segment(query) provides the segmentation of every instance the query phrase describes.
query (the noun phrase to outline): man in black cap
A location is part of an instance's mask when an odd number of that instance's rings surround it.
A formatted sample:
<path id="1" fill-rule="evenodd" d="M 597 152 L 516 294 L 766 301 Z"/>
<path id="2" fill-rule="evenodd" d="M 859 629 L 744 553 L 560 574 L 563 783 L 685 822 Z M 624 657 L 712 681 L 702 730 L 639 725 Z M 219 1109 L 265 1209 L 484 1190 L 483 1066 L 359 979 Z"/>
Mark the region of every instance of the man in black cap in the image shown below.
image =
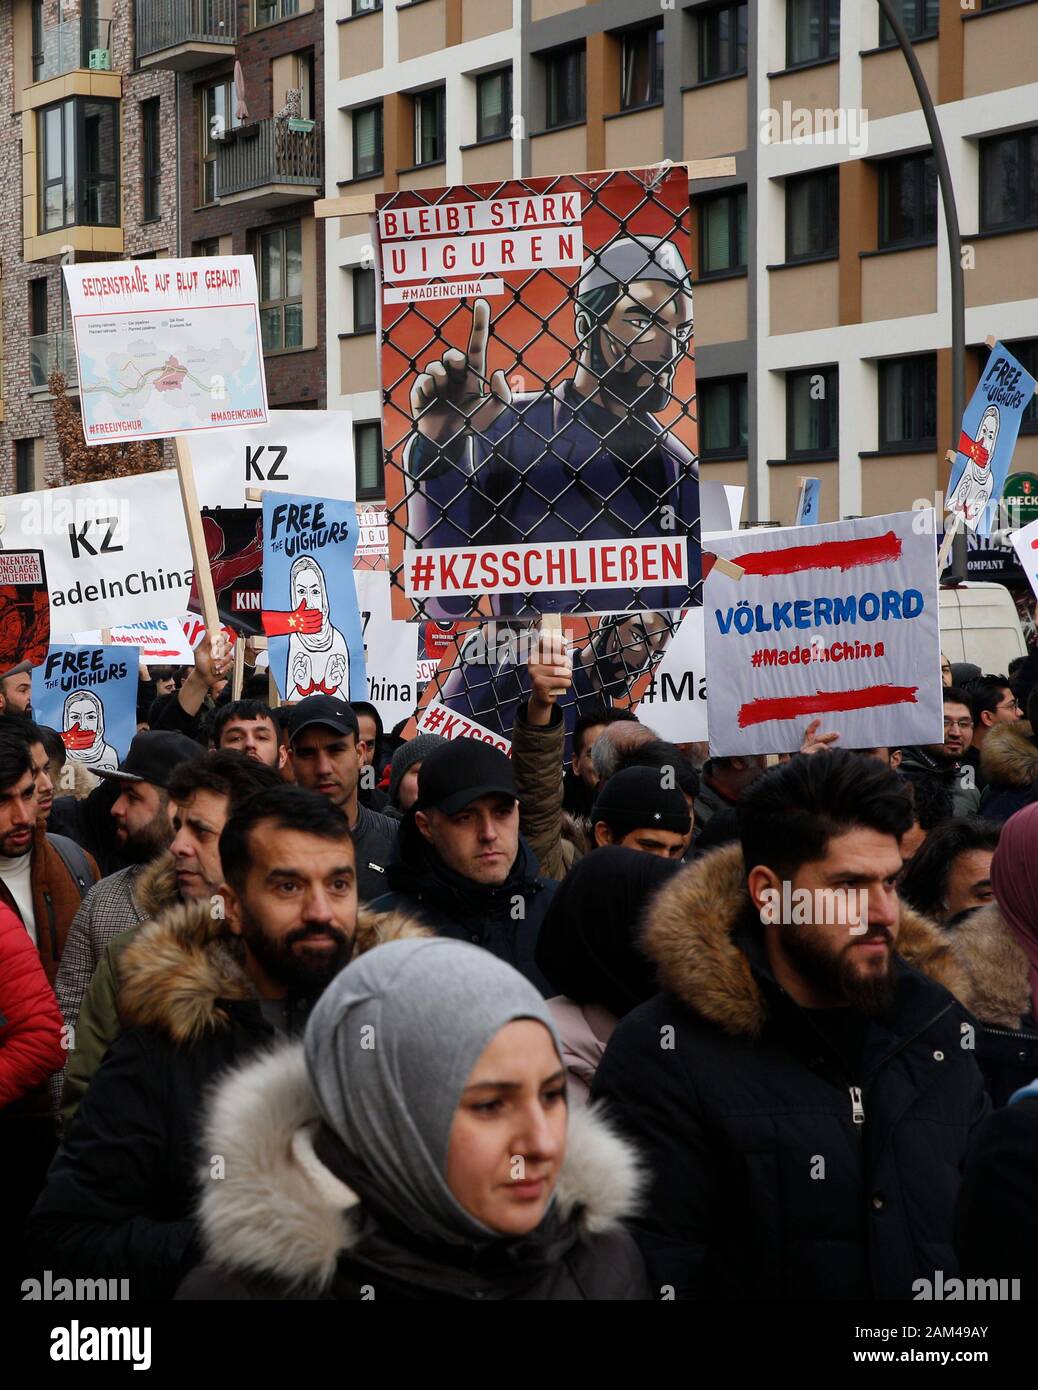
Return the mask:
<path id="1" fill-rule="evenodd" d="M 385 869 L 394 855 L 397 836 L 397 822 L 361 804 L 358 795 L 360 774 L 363 761 L 357 714 L 348 703 L 326 694 L 308 697 L 292 707 L 286 725 L 291 747 L 291 758 L 296 784 L 324 796 L 345 815 L 352 833 L 356 855 L 358 896 L 365 903 L 385 892 Z"/>
<path id="2" fill-rule="evenodd" d="M 668 859 L 680 859 L 687 849 L 691 835 L 692 821 L 686 796 L 677 785 L 668 785 L 664 768 L 636 766 L 618 771 L 606 782 L 595 803 L 591 817 L 596 846 L 619 845 Z"/>
<path id="3" fill-rule="evenodd" d="M 397 860 L 390 864 L 387 877 L 391 891 L 371 904 L 372 911 L 411 911 L 442 936 L 475 942 L 515 967 L 548 996 L 555 992 L 535 964 L 537 936 L 557 883 L 538 877 L 535 859 L 519 833 L 518 795 L 511 760 L 497 749 L 469 738 L 460 738 L 433 750 L 424 758 L 418 777 L 418 798 L 401 822 Z"/>
<path id="4" fill-rule="evenodd" d="M 119 933 L 153 917 L 178 900 L 177 881 L 163 852 L 169 848 L 174 834 L 169 811 L 168 783 L 178 764 L 205 758 L 205 750 L 194 740 L 172 731 L 149 731 L 135 735 L 126 758 L 117 770 L 98 770 L 97 775 L 118 785 L 119 794 L 111 808 L 118 844 L 129 866 L 101 880 L 87 895 L 72 922 L 54 987 L 67 1025 L 73 1029 L 89 982 L 110 941 Z"/>

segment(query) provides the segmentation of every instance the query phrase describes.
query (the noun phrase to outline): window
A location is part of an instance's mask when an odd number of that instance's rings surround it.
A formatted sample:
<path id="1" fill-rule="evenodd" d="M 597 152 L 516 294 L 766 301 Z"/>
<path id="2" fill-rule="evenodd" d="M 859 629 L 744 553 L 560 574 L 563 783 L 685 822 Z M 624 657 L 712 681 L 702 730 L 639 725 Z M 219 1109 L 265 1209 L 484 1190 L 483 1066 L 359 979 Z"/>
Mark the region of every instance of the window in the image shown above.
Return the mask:
<path id="1" fill-rule="evenodd" d="M 835 168 L 789 178 L 786 184 L 786 263 L 837 255 L 839 242 L 839 195 L 838 172 Z"/>
<path id="2" fill-rule="evenodd" d="M 699 203 L 700 278 L 747 267 L 747 194 L 745 189 L 735 189 L 701 199 Z"/>
<path id="3" fill-rule="evenodd" d="M 217 152 L 226 131 L 238 128 L 242 122 L 237 113 L 237 102 L 232 81 L 228 79 L 206 87 L 202 93 L 200 145 L 202 162 L 201 177 L 201 203 L 206 204 L 214 202 L 217 196 L 216 179 L 216 164 Z"/>
<path id="4" fill-rule="evenodd" d="M 586 113 L 585 49 L 582 44 L 549 54 L 546 58 L 546 127 L 551 128 L 584 121 Z"/>
<path id="5" fill-rule="evenodd" d="M 383 497 L 385 492 L 384 475 L 384 463 L 380 425 L 376 422 L 354 425 L 354 438 L 356 481 L 356 498 L 362 500 Z"/>
<path id="6" fill-rule="evenodd" d="M 433 90 L 417 94 L 414 98 L 414 162 L 416 166 L 440 163 L 445 157 L 445 88 L 440 87 Z"/>
<path id="7" fill-rule="evenodd" d="M 512 68 L 505 68 L 498 71 L 481 75 L 476 80 L 477 110 L 477 141 L 506 137 L 510 132 L 512 116 Z"/>
<path id="8" fill-rule="evenodd" d="M 926 446 L 936 448 L 937 420 L 936 356 L 931 354 L 882 361 L 879 365 L 879 448 Z"/>
<path id="9" fill-rule="evenodd" d="M 382 0 L 352 0 L 352 10 L 351 12 L 354 16 L 382 10 Z"/>
<path id="10" fill-rule="evenodd" d="M 747 453 L 748 435 L 748 390 L 746 377 L 731 378 L 700 382 L 696 390 L 699 415 L 699 437 L 700 457 L 706 460 L 745 457 Z"/>
<path id="11" fill-rule="evenodd" d="M 362 333 L 373 332 L 376 327 L 376 297 L 375 273 L 373 269 L 357 268 L 352 271 L 353 287 L 353 333 Z"/>
<path id="12" fill-rule="evenodd" d="M 45 56 L 44 49 L 44 0 L 32 0 L 31 25 L 31 60 L 32 82 L 36 83 L 41 79 Z"/>
<path id="13" fill-rule="evenodd" d="M 209 238 L 195 243 L 193 250 L 195 256 L 203 257 L 216 256 L 220 255 L 220 242 L 219 238 Z"/>
<path id="14" fill-rule="evenodd" d="M 299 13 L 299 0 L 256 0 L 255 7 L 255 23 L 256 27 L 277 22 L 294 16 Z"/>
<path id="15" fill-rule="evenodd" d="M 938 28 L 940 0 L 900 0 L 901 20 L 910 40 L 937 35 Z M 885 16 L 881 11 L 880 16 L 879 40 L 881 45 L 891 45 L 898 42 Z"/>
<path id="16" fill-rule="evenodd" d="M 15 441 L 15 493 L 22 493 L 35 491 L 35 441 L 31 439 L 21 439 Z"/>
<path id="17" fill-rule="evenodd" d="M 41 277 L 29 281 L 29 314 L 30 336 L 37 336 L 48 332 L 48 283 L 46 277 Z"/>
<path id="18" fill-rule="evenodd" d="M 262 231 L 257 238 L 261 332 L 264 353 L 303 347 L 302 298 L 302 243 L 300 222 Z"/>
<path id="19" fill-rule="evenodd" d="M 626 33 L 622 36 L 621 69 L 621 110 L 628 110 L 663 101 L 663 27 L 660 23 L 654 26 Z"/>
<path id="20" fill-rule="evenodd" d="M 811 369 L 787 374 L 787 458 L 836 458 L 838 450 L 838 369 L 833 367 Z"/>
<path id="21" fill-rule="evenodd" d="M 787 0 L 787 68 L 832 57 L 839 54 L 840 0 Z"/>
<path id="22" fill-rule="evenodd" d="M 160 136 L 160 98 L 153 98 L 141 103 L 142 147 L 142 219 L 146 221 L 157 220 L 161 214 L 161 159 Z"/>
<path id="23" fill-rule="evenodd" d="M 937 184 L 935 158 L 929 154 L 920 154 L 884 161 L 879 168 L 879 248 L 930 243 L 936 239 L 937 221 Z"/>
<path id="24" fill-rule="evenodd" d="M 698 67 L 699 81 L 703 82 L 747 72 L 747 4 L 738 4 L 707 12 L 699 17 Z"/>
<path id="25" fill-rule="evenodd" d="M 352 119 L 353 151 L 353 175 L 355 179 L 378 175 L 383 172 L 383 115 L 381 103 L 354 111 Z"/>
<path id="26" fill-rule="evenodd" d="M 981 231 L 997 230 L 1038 224 L 1038 128 L 982 141 L 980 145 L 980 167 Z"/>
<path id="27" fill-rule="evenodd" d="M 38 123 L 40 232 L 45 232 L 72 225 L 118 226 L 120 217 L 117 102 L 92 98 L 73 98 L 38 111 Z"/>

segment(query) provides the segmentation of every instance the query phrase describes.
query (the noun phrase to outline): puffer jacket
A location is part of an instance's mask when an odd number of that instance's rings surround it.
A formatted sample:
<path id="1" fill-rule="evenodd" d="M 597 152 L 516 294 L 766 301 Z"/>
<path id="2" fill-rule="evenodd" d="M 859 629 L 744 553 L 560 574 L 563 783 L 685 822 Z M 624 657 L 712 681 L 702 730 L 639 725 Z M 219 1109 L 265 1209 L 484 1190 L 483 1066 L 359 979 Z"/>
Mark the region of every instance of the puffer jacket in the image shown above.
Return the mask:
<path id="1" fill-rule="evenodd" d="M 1035 1020 L 1029 980 L 1029 962 L 995 901 L 972 913 L 947 934 L 954 957 L 968 980 L 966 997 L 978 1024 L 975 1039 L 976 1058 L 983 1073 L 993 1105 L 1004 1106 L 1014 1092 L 1038 1075 L 1038 1024 Z"/>
<path id="2" fill-rule="evenodd" d="M 213 1098 L 203 1149 L 226 1157 L 225 1179 L 217 1184 L 203 1179 L 199 1222 L 207 1262 L 184 1282 L 179 1299 L 470 1300 L 624 1300 L 650 1297 L 638 1248 L 620 1223 L 632 1213 L 639 1185 L 638 1167 L 631 1150 L 598 1115 L 583 1110 L 570 1114 L 566 1151 L 553 1209 L 530 1238 L 500 1241 L 500 1256 L 466 1247 L 451 1249 L 421 1245 L 385 1212 L 373 1213 L 348 1185 L 348 1175 L 321 1145 L 318 1106 L 307 1076 L 302 1046 L 295 1044 L 251 1062 L 224 1081 Z"/>
<path id="3" fill-rule="evenodd" d="M 537 939 L 557 883 L 538 876 L 534 856 L 522 838 L 508 880 L 499 887 L 484 887 L 451 870 L 419 834 L 410 811 L 401 823 L 397 860 L 389 865 L 386 876 L 390 891 L 373 900 L 368 906 L 373 913 L 401 912 L 415 917 L 439 935 L 480 945 L 519 971 L 547 997 L 556 993 L 536 964 Z"/>
<path id="4" fill-rule="evenodd" d="M 92 1080 L 69 1133 L 58 1152 L 30 1221 L 31 1256 L 36 1267 L 62 1277 L 129 1278 L 132 1299 L 170 1298 L 199 1257 L 194 1209 L 201 1113 L 207 1089 L 218 1075 L 257 1049 L 274 1044 L 277 1035 L 244 968 L 240 945 L 223 920 L 213 918 L 208 901 L 180 904 L 141 928 L 122 953 L 118 1005 L 123 1029 Z M 377 918 L 363 911 L 358 917 L 355 954 L 396 936 L 424 934 L 419 926 L 404 918 Z M 310 1010 L 303 1003 L 282 1009 L 283 1032 L 300 1033 Z"/>
<path id="5" fill-rule="evenodd" d="M 12 910 L 0 905 L 0 1112 L 6 1111 L 44 1082 L 51 1073 L 61 1068 L 65 1060 L 61 1014 L 38 953 L 21 920 Z"/>
<path id="6" fill-rule="evenodd" d="M 1017 724 L 996 725 L 985 737 L 980 754 L 981 770 L 987 784 L 982 795 L 980 814 L 987 819 L 1002 822 L 1038 798 L 1038 746 Z"/>
<path id="7" fill-rule="evenodd" d="M 512 734 L 512 758 L 519 795 L 521 831 L 545 878 L 561 880 L 577 860 L 591 849 L 590 829 L 585 819 L 566 812 L 563 807 L 564 786 L 563 776 L 566 730 L 561 708 L 553 706 L 551 722 L 546 726 L 533 726 L 527 720 L 528 701 L 517 708 Z"/>
<path id="8" fill-rule="evenodd" d="M 958 817 L 973 816 L 979 813 L 981 797 L 972 769 L 968 763 L 950 763 L 938 760 L 924 747 L 904 748 L 899 771 L 910 782 L 929 781 L 947 789 L 951 799 L 951 815 Z"/>
<path id="9" fill-rule="evenodd" d="M 654 902 L 644 942 L 666 992 L 627 1015 L 616 1028 L 595 1077 L 591 1101 L 604 1100 L 655 1174 L 645 1214 L 635 1225 L 654 1287 L 668 1286 L 677 1298 L 909 1298 L 916 1278 L 957 1271 L 952 1239 L 955 1204 L 970 1137 L 990 1107 L 975 1059 L 960 1043 L 969 1017 L 947 987 L 965 989 L 948 944 L 933 925 L 903 906 L 895 960 L 896 998 L 890 1011 L 869 1023 L 857 1072 L 850 1075 L 824 1033 L 777 983 L 767 961 L 759 922 L 746 891 L 741 849 L 732 847 L 714 851 L 679 873 Z"/>

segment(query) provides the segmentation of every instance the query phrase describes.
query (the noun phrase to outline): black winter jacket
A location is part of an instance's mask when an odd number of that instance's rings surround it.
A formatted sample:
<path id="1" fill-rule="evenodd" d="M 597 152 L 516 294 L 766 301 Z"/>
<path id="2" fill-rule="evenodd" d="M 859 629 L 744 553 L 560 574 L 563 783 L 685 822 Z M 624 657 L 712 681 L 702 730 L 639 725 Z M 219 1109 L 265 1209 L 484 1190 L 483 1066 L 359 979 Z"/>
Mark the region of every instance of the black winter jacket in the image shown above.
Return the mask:
<path id="1" fill-rule="evenodd" d="M 369 903 L 370 911 L 377 913 L 396 910 L 415 915 L 439 935 L 477 943 L 518 970 L 547 997 L 556 993 L 535 962 L 537 938 L 557 883 L 538 876 L 536 860 L 521 837 L 518 854 L 507 881 L 499 888 L 483 888 L 449 869 L 419 835 L 410 812 L 400 824 L 397 860 L 389 865 L 386 876 L 390 891 Z"/>
<path id="2" fill-rule="evenodd" d="M 824 1036 L 773 979 L 745 888 L 740 849 L 718 850 L 681 872 L 656 900 L 645 941 L 666 991 L 622 1020 L 608 1045 L 591 1094 L 606 1101 L 655 1173 L 645 1216 L 636 1226 L 654 1288 L 670 1287 L 677 1298 L 907 1298 L 914 1278 L 954 1273 L 953 1216 L 968 1139 L 989 1106 L 973 1055 L 960 1045 L 966 1012 L 948 991 L 906 960 L 937 976 L 956 977 L 947 945 L 933 926 L 903 906 L 898 946 L 896 1003 L 890 1013 L 868 1025 L 858 1075 L 849 1075 Z"/>
<path id="3" fill-rule="evenodd" d="M 1038 1089 L 1032 1088 L 1031 1093 L 989 1116 L 980 1129 L 968 1162 L 960 1196 L 955 1238 L 964 1278 L 1020 1280 L 1017 1296 L 1025 1300 L 1038 1300 L 1038 1204 L 1034 1201 L 1038 1179 Z"/>
<path id="4" fill-rule="evenodd" d="M 420 1241 L 373 1192 L 362 1199 L 355 1188 L 371 1189 L 377 1178 L 365 1180 L 335 1137 L 318 1124 L 318 1108 L 307 1076 L 301 1045 L 285 1045 L 269 1056 L 253 1059 L 215 1091 L 205 1132 L 204 1150 L 227 1156 L 223 1182 L 203 1184 L 199 1226 L 208 1261 L 186 1279 L 179 1299 L 270 1299 L 410 1301 L 595 1300 L 649 1299 L 642 1255 L 621 1223 L 632 1208 L 641 1181 L 633 1153 L 599 1116 L 585 1110 L 570 1113 L 566 1152 L 551 1209 L 536 1231 L 523 1239 L 502 1239 L 477 1247 Z"/>

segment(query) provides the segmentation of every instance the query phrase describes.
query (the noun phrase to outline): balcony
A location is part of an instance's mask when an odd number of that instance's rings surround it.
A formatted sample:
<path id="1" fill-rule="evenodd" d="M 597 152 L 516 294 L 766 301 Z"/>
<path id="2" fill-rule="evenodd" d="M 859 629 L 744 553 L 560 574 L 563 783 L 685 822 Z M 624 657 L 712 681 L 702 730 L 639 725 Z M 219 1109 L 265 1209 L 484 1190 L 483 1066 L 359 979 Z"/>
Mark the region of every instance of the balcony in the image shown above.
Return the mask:
<path id="1" fill-rule="evenodd" d="M 136 0 L 136 58 L 139 66 L 188 71 L 213 63 L 233 49 L 236 41 L 236 0 Z"/>
<path id="2" fill-rule="evenodd" d="M 43 33 L 42 59 L 35 76 L 35 82 L 43 82 L 79 70 L 112 71 L 111 21 L 107 19 L 77 17 L 46 28 Z"/>
<path id="3" fill-rule="evenodd" d="M 30 390 L 39 391 L 47 388 L 51 374 L 57 370 L 64 374 L 69 391 L 78 389 L 78 375 L 75 355 L 73 334 L 71 330 L 36 335 L 29 339 L 30 355 Z"/>
<path id="4" fill-rule="evenodd" d="M 279 117 L 263 120 L 225 132 L 217 150 L 216 169 L 216 196 L 221 204 L 248 202 L 256 207 L 271 208 L 309 198 L 317 198 L 323 194 L 323 129 L 319 122 Z"/>

